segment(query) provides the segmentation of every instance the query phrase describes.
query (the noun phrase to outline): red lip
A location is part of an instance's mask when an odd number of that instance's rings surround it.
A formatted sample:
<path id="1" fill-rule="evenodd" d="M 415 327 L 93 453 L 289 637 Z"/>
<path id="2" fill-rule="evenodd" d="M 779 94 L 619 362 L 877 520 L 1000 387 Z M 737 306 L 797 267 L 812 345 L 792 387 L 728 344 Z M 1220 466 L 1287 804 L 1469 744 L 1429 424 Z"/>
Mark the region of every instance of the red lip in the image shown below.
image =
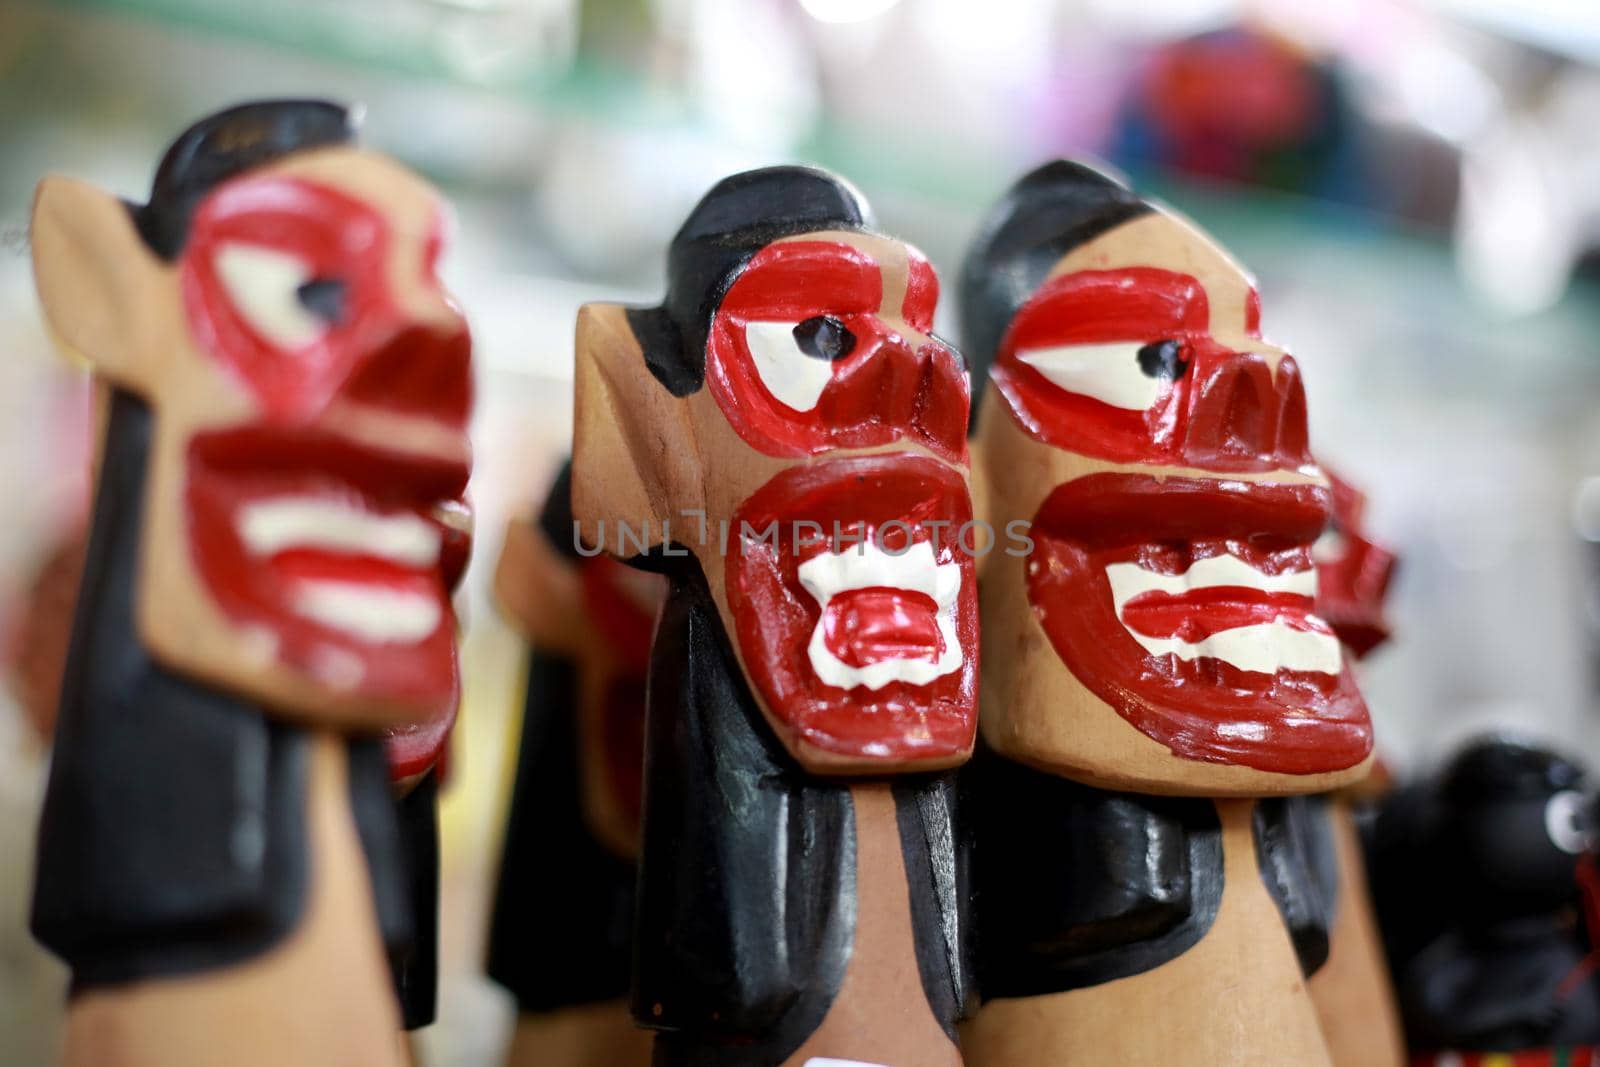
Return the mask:
<path id="1" fill-rule="evenodd" d="M 420 751 L 440 744 L 453 718 L 459 690 L 450 589 L 463 570 L 471 535 L 439 521 L 441 511 L 462 507 L 469 467 L 464 463 L 373 449 L 321 430 L 260 425 L 196 435 L 188 449 L 185 495 L 190 546 L 201 578 L 223 613 L 238 624 L 263 630 L 273 638 L 278 660 L 357 696 L 416 708 L 428 724 L 406 734 L 400 760 L 421 759 Z M 290 537 L 287 543 L 252 547 L 241 528 L 248 508 L 288 498 L 362 521 L 401 523 L 414 535 L 431 530 L 438 549 L 429 556 L 401 555 L 362 543 L 337 545 L 316 537 Z M 330 585 L 359 594 L 375 594 L 420 614 L 415 633 L 373 637 L 306 612 L 303 599 L 305 589 Z"/>
<path id="2" fill-rule="evenodd" d="M 1042 504 L 1031 531 L 1035 544 L 1027 565 L 1029 599 L 1056 652 L 1077 678 L 1135 727 L 1182 757 L 1289 774 L 1327 773 L 1355 765 L 1371 751 L 1371 723 L 1347 662 L 1335 674 L 1317 670 L 1250 671 L 1206 654 L 1186 661 L 1174 653 L 1153 654 L 1131 634 L 1198 642 L 1236 626 L 1275 621 L 1292 631 L 1328 633 L 1328 626 L 1312 614 L 1308 596 L 1239 585 L 1212 585 L 1175 594 L 1148 590 L 1128 600 L 1119 619 L 1106 567 L 1125 562 L 1162 575 L 1182 574 L 1196 561 L 1229 554 L 1269 579 L 1299 574 L 1311 568 L 1309 547 L 1325 523 L 1330 504 L 1328 489 L 1311 485 L 1268 485 L 1235 481 L 1104 473 L 1081 478 L 1057 488 Z"/>
<path id="3" fill-rule="evenodd" d="M 727 593 L 741 651 L 755 685 L 788 740 L 843 759 L 897 764 L 947 765 L 969 754 L 975 734 L 978 667 L 978 624 L 974 558 L 958 545 L 958 530 L 971 519 L 971 503 L 960 473 L 930 458 L 892 455 L 848 458 L 787 469 L 756 492 L 734 517 L 733 530 L 761 531 L 776 522 L 778 544 L 750 541 L 728 545 Z M 832 597 L 825 612 L 798 576 L 801 564 L 830 551 L 835 522 L 841 532 L 841 553 L 856 551 L 852 539 L 877 538 L 891 554 L 929 541 L 935 563 L 957 565 L 961 584 L 953 602 L 954 633 L 961 649 L 959 665 L 923 684 L 891 679 L 876 689 L 862 683 L 843 688 L 822 681 L 808 649 L 820 624 L 825 647 L 842 663 L 853 668 L 898 661 L 936 664 L 945 650 L 932 597 L 893 585 L 860 583 Z M 816 537 L 814 522 L 824 543 L 796 546 L 795 523 L 804 541 Z"/>

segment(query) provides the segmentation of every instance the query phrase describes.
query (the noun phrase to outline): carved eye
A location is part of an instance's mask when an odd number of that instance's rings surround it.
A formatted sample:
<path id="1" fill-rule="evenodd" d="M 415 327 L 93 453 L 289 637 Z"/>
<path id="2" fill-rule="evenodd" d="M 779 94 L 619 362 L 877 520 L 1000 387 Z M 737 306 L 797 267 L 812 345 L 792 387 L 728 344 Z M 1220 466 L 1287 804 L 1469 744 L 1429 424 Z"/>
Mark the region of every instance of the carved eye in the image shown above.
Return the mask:
<path id="1" fill-rule="evenodd" d="M 800 322 L 753 321 L 746 324 L 746 342 L 757 372 L 766 390 L 781 403 L 797 411 L 813 409 L 832 376 L 832 363 L 849 355 L 856 345 L 856 338 L 840 320 L 831 316 L 816 316 Z"/>
<path id="2" fill-rule="evenodd" d="M 1071 345 L 1019 350 L 1016 357 L 1037 371 L 1059 388 L 1095 399 L 1112 406 L 1129 410 L 1147 410 L 1160 398 L 1163 384 L 1177 380 L 1186 371 L 1188 364 L 1182 343 L 1174 340 L 1160 340 L 1147 343 L 1137 341 Z"/>
<path id="3" fill-rule="evenodd" d="M 318 340 L 327 329 L 328 322 L 302 299 L 302 288 L 315 284 L 307 263 L 292 254 L 254 244 L 230 243 L 222 246 L 214 256 L 215 269 L 237 311 L 262 338 L 283 349 L 300 349 Z"/>
<path id="4" fill-rule="evenodd" d="M 337 324 L 345 318 L 348 287 L 344 280 L 337 278 L 314 278 L 298 286 L 296 293 L 300 304 L 331 326 Z"/>
<path id="5" fill-rule="evenodd" d="M 1544 818 L 1546 832 L 1551 842 L 1564 852 L 1577 855 L 1589 850 L 1595 842 L 1595 829 L 1592 823 L 1585 798 L 1581 793 L 1571 790 L 1555 793 L 1545 805 Z"/>

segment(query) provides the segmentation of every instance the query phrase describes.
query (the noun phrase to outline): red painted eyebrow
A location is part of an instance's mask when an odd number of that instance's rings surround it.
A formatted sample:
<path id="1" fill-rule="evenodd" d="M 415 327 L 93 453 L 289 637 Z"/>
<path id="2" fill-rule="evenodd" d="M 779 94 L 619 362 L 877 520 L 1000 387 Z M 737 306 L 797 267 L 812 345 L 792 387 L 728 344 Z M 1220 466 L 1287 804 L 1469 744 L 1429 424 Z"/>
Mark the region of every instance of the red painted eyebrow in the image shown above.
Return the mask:
<path id="1" fill-rule="evenodd" d="M 1209 329 L 1209 306 L 1204 287 L 1191 275 L 1153 268 L 1135 267 L 1116 270 L 1074 272 L 1050 280 L 1039 288 L 1014 318 L 1009 337 L 1011 348 L 1083 343 L 1087 344 L 1126 340 L 1148 341 L 1163 337 L 1201 335 Z"/>
<path id="2" fill-rule="evenodd" d="M 842 242 L 814 241 L 786 241 L 768 245 L 747 264 L 722 300 L 719 311 L 748 319 L 801 320 L 822 313 L 862 314 L 878 312 L 882 300 L 883 284 L 881 269 L 875 259 L 859 248 Z"/>

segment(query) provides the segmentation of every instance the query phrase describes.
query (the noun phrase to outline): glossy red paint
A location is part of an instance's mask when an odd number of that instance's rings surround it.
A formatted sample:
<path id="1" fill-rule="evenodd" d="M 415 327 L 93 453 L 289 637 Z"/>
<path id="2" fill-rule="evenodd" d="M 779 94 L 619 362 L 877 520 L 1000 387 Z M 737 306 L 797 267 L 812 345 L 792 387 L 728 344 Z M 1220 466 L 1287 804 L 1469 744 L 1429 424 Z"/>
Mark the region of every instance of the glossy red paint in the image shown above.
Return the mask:
<path id="1" fill-rule="evenodd" d="M 339 691 L 434 708 L 425 725 L 407 735 L 401 762 L 418 759 L 447 732 L 459 692 L 450 590 L 464 568 L 470 536 L 450 513 L 465 511 L 467 421 L 471 400 L 470 335 L 454 312 L 421 321 L 396 298 L 392 284 L 410 247 L 376 208 L 343 191 L 296 178 L 260 173 L 223 183 L 201 203 L 178 267 L 188 325 L 199 347 L 247 389 L 257 408 L 244 422 L 196 434 L 187 444 L 184 498 L 189 544 L 199 576 L 219 609 L 271 655 Z M 354 412 L 424 421 L 449 442 L 451 458 L 357 442 L 335 430 L 339 416 Z M 301 343 L 285 350 L 260 329 L 262 309 L 241 307 L 240 300 L 291 311 Z M 424 274 L 418 284 L 450 308 L 432 273 L 441 241 L 437 221 L 410 262 Z M 242 248 L 275 266 L 244 280 L 227 277 L 222 257 Z M 299 279 L 332 287 L 337 296 L 310 320 Z M 306 321 L 321 321 L 313 336 L 304 332 Z M 399 531 L 403 544 L 385 544 Z"/>
<path id="2" fill-rule="evenodd" d="M 937 622 L 937 605 L 933 598 L 920 592 L 880 587 L 870 587 L 846 592 L 833 598 L 821 617 L 825 646 L 843 662 L 852 667 L 861 667 L 893 657 L 916 658 L 937 662 L 945 647 Z"/>
<path id="3" fill-rule="evenodd" d="M 826 241 L 784 241 L 767 246 L 746 265 L 722 299 L 712 325 L 707 346 L 707 377 L 712 393 L 733 429 L 751 446 L 770 456 L 808 456 L 836 449 L 881 446 L 904 440 L 914 442 L 953 462 L 965 462 L 969 390 L 965 368 L 958 354 L 934 339 L 909 336 L 888 318 L 898 317 L 918 335 L 930 330 L 938 293 L 938 280 L 926 259 L 912 249 L 905 297 L 899 309 L 883 309 L 884 289 L 881 267 L 864 251 L 848 244 Z M 811 409 L 800 412 L 780 401 L 763 385 L 745 335 L 750 322 L 800 323 L 818 316 L 833 316 L 855 337 L 850 353 L 832 363 L 830 380 Z M 812 359 L 796 350 L 790 359 Z"/>
<path id="4" fill-rule="evenodd" d="M 1216 342 L 1209 334 L 1209 305 L 1203 286 L 1192 276 L 1153 268 L 1131 268 L 1113 271 L 1083 271 L 1052 278 L 1018 311 L 1003 341 L 991 376 L 1015 421 L 1033 437 L 1055 447 L 1113 461 L 1200 467 L 1221 472 L 1293 469 L 1310 464 L 1303 385 L 1293 359 L 1285 356 L 1275 373 L 1263 355 L 1237 351 Z M 1174 341 L 1180 345 L 1184 370 L 1174 381 L 1164 382 L 1148 410 L 1129 410 L 1059 387 L 1019 358 L 1020 352 L 1057 346 Z M 1247 300 L 1247 326 L 1252 335 L 1258 334 L 1259 307 Z"/>
<path id="5" fill-rule="evenodd" d="M 959 548 L 957 532 L 971 517 L 971 504 L 961 473 L 929 458 L 902 454 L 844 458 L 786 469 L 757 491 L 735 515 L 733 530 L 759 533 L 776 523 L 776 544 L 750 539 L 731 545 L 727 561 L 727 597 L 748 673 L 780 728 L 809 746 L 837 756 L 896 764 L 960 757 L 971 750 L 977 725 L 978 623 L 974 558 Z M 829 610 L 829 618 L 798 577 L 801 564 L 830 551 L 835 521 L 842 532 L 840 553 L 857 551 L 851 539 L 880 539 L 887 552 L 903 552 L 915 543 L 930 542 L 935 563 L 958 565 L 961 585 L 954 606 L 955 632 L 963 653 L 959 666 L 921 686 L 894 680 L 875 690 L 861 684 L 844 690 L 824 683 L 815 672 L 807 647 L 820 624 L 827 643 L 864 666 L 901 655 L 936 661 L 932 599 L 888 594 L 885 585 L 869 586 Z M 794 525 L 810 521 L 823 531 L 818 543 L 796 544 L 816 539 L 812 527 Z"/>
<path id="6" fill-rule="evenodd" d="M 1130 633 L 1129 625 L 1150 636 L 1176 636 L 1193 642 L 1232 626 L 1281 619 L 1292 629 L 1326 633 L 1305 598 L 1238 586 L 1214 586 L 1165 599 L 1130 600 L 1135 618 L 1119 617 L 1106 567 L 1127 562 L 1166 576 L 1185 573 L 1194 562 L 1227 553 L 1266 576 L 1292 575 L 1310 570 L 1310 546 L 1327 521 L 1330 492 L 1315 485 L 1262 485 L 1235 481 L 1104 473 L 1080 478 L 1056 489 L 1041 507 L 1030 533 L 1036 545 L 1026 565 L 1029 600 L 1052 646 L 1074 676 L 1139 730 L 1185 758 L 1292 774 L 1329 772 L 1349 767 L 1364 759 L 1373 746 L 1370 719 L 1347 662 L 1335 674 L 1303 670 L 1251 671 L 1205 655 L 1186 661 L 1173 654 L 1153 655 Z"/>
<path id="7" fill-rule="evenodd" d="M 424 460 L 409 454 L 381 453 L 317 429 L 255 426 L 195 435 L 188 448 L 186 499 L 190 545 L 200 575 L 222 612 L 242 625 L 258 627 L 273 644 L 276 658 L 327 680 L 334 686 L 378 697 L 393 695 L 435 706 L 434 720 L 452 710 L 458 695 L 454 617 L 448 593 L 466 555 L 465 534 L 440 520 L 444 509 L 460 506 L 468 475 L 466 464 Z M 417 520 L 437 532 L 441 550 L 433 561 L 410 564 L 359 550 L 307 541 L 264 552 L 252 549 L 243 533 L 252 506 L 280 500 L 331 502 L 379 520 Z M 438 623 L 425 635 L 401 642 L 365 640 L 350 631 L 319 623 L 304 612 L 301 597 L 307 582 L 347 585 L 362 591 L 411 597 L 434 605 Z"/>
<path id="8" fill-rule="evenodd" d="M 268 174 L 242 177 L 221 185 L 199 205 L 178 268 L 188 323 L 197 342 L 248 387 L 269 418 L 293 420 L 314 417 L 340 393 L 347 399 L 464 424 L 471 405 L 470 339 L 464 327 L 443 332 L 415 326 L 394 298 L 388 276 L 392 239 L 381 213 L 345 192 L 301 179 Z M 287 350 L 264 335 L 239 306 L 223 276 L 220 257 L 231 248 L 269 251 L 299 262 L 308 281 L 336 283 L 341 287 L 341 315 L 311 340 Z M 421 260 L 425 285 L 438 288 L 433 273 L 442 239 L 437 219 Z M 271 294 L 293 300 L 296 294 Z"/>
<path id="9" fill-rule="evenodd" d="M 450 707 L 425 723 L 393 729 L 385 735 L 385 749 L 391 781 L 400 782 L 421 774 L 431 768 L 442 767 L 450 734 L 456 722 L 458 702 L 452 702 Z"/>
<path id="10" fill-rule="evenodd" d="M 386 733 L 385 748 L 392 781 L 404 781 L 435 767 L 443 784 L 448 743 L 459 709 L 459 691 L 457 697 L 428 721 L 408 726 L 392 728 Z M 434 510 L 436 516 L 443 510 L 459 510 L 465 514 L 440 525 L 442 537 L 439 565 L 440 577 L 445 589 L 454 594 L 466 569 L 471 550 L 470 509 L 464 499 L 452 507 L 448 505 Z"/>
<path id="11" fill-rule="evenodd" d="M 1313 604 L 1311 597 L 1280 593 L 1270 593 L 1242 586 L 1222 586 L 1191 590 L 1179 596 L 1162 591 L 1151 591 L 1132 598 L 1123 607 L 1120 618 L 1130 629 L 1148 637 L 1177 638 L 1194 642 L 1227 630 L 1250 625 L 1280 622 L 1294 629 L 1310 632 L 1332 632 L 1323 621 L 1312 614 Z M 1235 545 L 1231 554 L 1239 556 L 1239 546 Z"/>
<path id="12" fill-rule="evenodd" d="M 1332 485 L 1333 505 L 1331 521 L 1316 549 L 1319 580 L 1317 611 L 1357 656 L 1364 656 L 1387 640 L 1391 632 L 1383 610 L 1397 560 L 1394 553 L 1370 540 L 1364 521 L 1366 498 L 1355 487 L 1324 467 Z"/>

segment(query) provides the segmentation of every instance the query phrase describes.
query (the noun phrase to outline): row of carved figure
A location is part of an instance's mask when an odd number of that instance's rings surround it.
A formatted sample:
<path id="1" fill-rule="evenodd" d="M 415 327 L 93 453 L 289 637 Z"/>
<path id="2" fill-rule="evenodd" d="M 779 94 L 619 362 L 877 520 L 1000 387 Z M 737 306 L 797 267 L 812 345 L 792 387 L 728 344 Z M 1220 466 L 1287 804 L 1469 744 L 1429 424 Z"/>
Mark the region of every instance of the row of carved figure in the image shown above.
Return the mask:
<path id="1" fill-rule="evenodd" d="M 1405 1054 L 1349 808 L 1374 762 L 1371 724 L 1351 668 L 1385 636 L 1381 609 L 1392 558 L 1362 535 L 1360 496 L 1316 465 L 1296 360 L 1264 337 L 1249 275 L 1194 225 L 1093 168 L 1061 160 L 1023 176 L 984 220 L 957 283 L 961 351 L 932 332 L 940 280 L 916 248 L 879 232 L 861 194 L 827 172 L 783 166 L 732 176 L 705 195 L 667 249 L 667 294 L 658 307 L 585 306 L 576 325 L 573 455 L 536 522 L 512 524 L 495 578 L 497 597 L 531 645 L 526 714 L 487 961 L 522 1012 L 510 1055 L 517 1064 L 789 1065 L 1400 1064 Z M 447 231 L 444 204 L 416 175 L 357 145 L 349 112 L 321 101 L 274 101 L 237 106 L 196 123 L 172 145 L 139 206 L 64 177 L 40 183 L 31 231 L 38 292 L 55 338 L 94 368 L 104 403 L 91 533 L 62 689 L 37 865 L 33 930 L 72 967 L 66 1062 L 99 1066 L 403 1063 L 400 1029 L 434 1018 L 438 887 L 437 790 L 460 687 L 452 593 L 469 554 L 471 344 L 463 315 L 433 271 Z M 1600 997 L 1588 960 L 1591 817 L 1580 768 L 1534 748 L 1496 741 L 1463 756 L 1442 785 L 1399 792 L 1377 828 L 1385 938 L 1402 957 L 1407 1024 L 1427 1052 L 1542 1048 L 1574 1065 L 1600 1035 Z"/>

